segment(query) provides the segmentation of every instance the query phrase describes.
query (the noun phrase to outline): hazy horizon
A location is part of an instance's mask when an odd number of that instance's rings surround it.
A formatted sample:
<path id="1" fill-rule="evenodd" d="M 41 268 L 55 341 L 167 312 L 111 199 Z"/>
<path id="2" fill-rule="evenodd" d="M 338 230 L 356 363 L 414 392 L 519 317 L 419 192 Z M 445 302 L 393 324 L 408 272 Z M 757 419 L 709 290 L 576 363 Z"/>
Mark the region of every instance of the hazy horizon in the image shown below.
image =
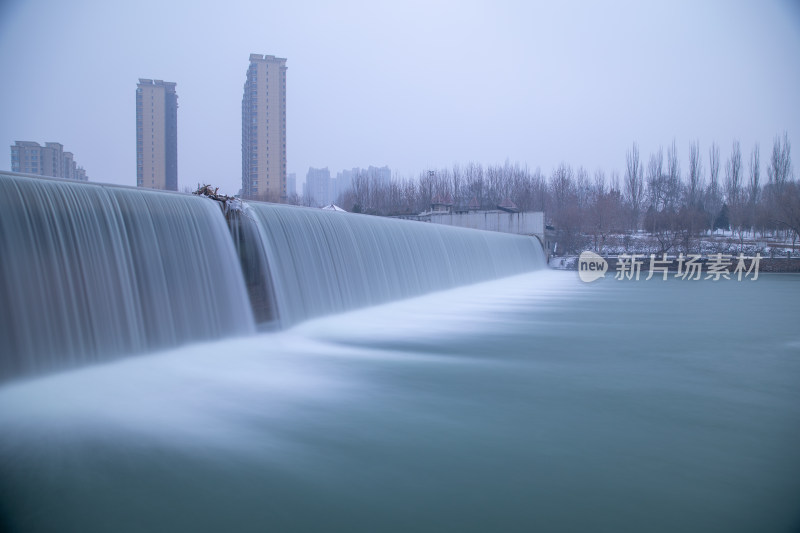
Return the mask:
<path id="1" fill-rule="evenodd" d="M 10 169 L 10 146 L 17 140 L 61 142 L 94 181 L 135 185 L 135 89 L 139 77 L 177 82 L 179 189 L 208 181 L 230 195 L 241 187 L 241 97 L 250 52 L 287 57 L 287 171 L 297 175 L 299 193 L 308 167 L 328 167 L 333 175 L 346 168 L 388 165 L 397 176 L 412 177 L 425 169 L 475 162 L 487 165 L 508 161 L 549 172 L 561 162 L 623 174 L 626 151 L 635 140 L 643 156 L 675 140 L 682 166 L 686 170 L 690 142 L 699 140 L 707 175 L 708 146 L 716 140 L 725 159 L 735 138 L 747 157 L 754 143 L 760 143 L 764 167 L 775 136 L 785 131 L 795 146 L 800 135 L 800 60 L 800 9 L 795 2 L 614 3 L 611 7 L 585 3 L 407 3 L 387 5 L 370 3 L 231 3 L 198 7 L 147 2 L 132 6 L 79 1 L 69 4 L 12 1 L 0 5 L 0 67 L 4 73 L 0 141 L 6 145 L 0 169 Z"/>

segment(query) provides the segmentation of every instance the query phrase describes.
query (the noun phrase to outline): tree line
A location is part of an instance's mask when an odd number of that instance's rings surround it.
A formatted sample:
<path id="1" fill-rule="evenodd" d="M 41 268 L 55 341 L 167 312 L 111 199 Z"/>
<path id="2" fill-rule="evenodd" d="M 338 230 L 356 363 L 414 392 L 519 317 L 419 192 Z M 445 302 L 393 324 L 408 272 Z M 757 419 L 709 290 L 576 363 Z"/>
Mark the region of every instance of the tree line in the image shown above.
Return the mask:
<path id="1" fill-rule="evenodd" d="M 414 178 L 396 177 L 388 181 L 371 180 L 364 174 L 354 176 L 352 187 L 338 195 L 337 204 L 350 211 L 386 216 L 418 214 L 429 209 L 435 200 L 459 206 L 478 205 L 483 209 L 493 209 L 510 199 L 520 211 L 543 211 L 548 225 L 552 227 L 565 251 L 576 251 L 589 243 L 598 250 L 609 235 L 645 232 L 653 237 L 664 252 L 691 251 L 698 237 L 716 229 L 730 230 L 741 240 L 758 234 L 788 237 L 794 243 L 800 235 L 800 186 L 794 177 L 789 139 L 787 132 L 776 137 L 764 163 L 758 143 L 745 155 L 739 141 L 733 141 L 729 157 L 723 161 L 720 156 L 720 146 L 714 141 L 705 153 L 697 140 L 689 145 L 688 169 L 682 169 L 675 140 L 665 150 L 660 148 L 645 158 L 635 142 L 626 152 L 624 175 L 599 169 L 590 174 L 584 167 L 574 168 L 566 163 L 560 164 L 547 176 L 540 170 L 509 164 L 484 166 L 476 163 L 424 171 Z"/>

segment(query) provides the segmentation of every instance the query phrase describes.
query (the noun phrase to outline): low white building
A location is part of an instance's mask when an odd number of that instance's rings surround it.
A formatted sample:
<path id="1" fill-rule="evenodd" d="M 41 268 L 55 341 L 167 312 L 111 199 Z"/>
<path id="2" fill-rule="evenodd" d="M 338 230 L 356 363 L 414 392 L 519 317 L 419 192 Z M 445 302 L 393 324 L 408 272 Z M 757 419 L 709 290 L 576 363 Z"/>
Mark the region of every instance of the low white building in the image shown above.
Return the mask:
<path id="1" fill-rule="evenodd" d="M 535 235 L 544 243 L 544 212 L 511 212 L 500 210 L 482 210 L 456 213 L 447 213 L 431 212 L 420 219 L 439 224 L 491 231 L 528 235 Z"/>

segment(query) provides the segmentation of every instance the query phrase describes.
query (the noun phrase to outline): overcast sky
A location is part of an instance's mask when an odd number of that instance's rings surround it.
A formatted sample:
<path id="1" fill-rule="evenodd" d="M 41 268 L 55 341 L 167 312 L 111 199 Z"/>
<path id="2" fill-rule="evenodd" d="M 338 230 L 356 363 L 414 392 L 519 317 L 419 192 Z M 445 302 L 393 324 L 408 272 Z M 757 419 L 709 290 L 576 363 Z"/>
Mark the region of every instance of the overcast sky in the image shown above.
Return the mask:
<path id="1" fill-rule="evenodd" d="M 765 164 L 774 136 L 788 130 L 797 169 L 800 151 L 800 5 L 797 1 L 641 2 L 349 2 L 120 2 L 0 0 L 0 143 L 5 144 L 0 169 L 10 169 L 10 146 L 15 140 L 61 141 L 94 180 L 135 186 L 135 89 L 139 77 L 176 81 L 179 98 L 178 124 L 179 190 L 202 180 L 233 194 L 241 187 L 241 99 L 250 52 L 287 57 L 287 167 L 303 182 L 308 166 L 329 167 L 333 173 L 345 168 L 388 165 L 401 176 L 417 175 L 423 169 L 473 161 L 485 164 L 511 161 L 549 172 L 561 162 L 623 172 L 626 149 L 637 140 L 643 156 L 675 139 L 685 171 L 690 141 L 699 139 L 706 168 L 708 144 L 716 139 L 725 158 L 734 139 L 740 139 L 745 156 L 758 141 Z"/>

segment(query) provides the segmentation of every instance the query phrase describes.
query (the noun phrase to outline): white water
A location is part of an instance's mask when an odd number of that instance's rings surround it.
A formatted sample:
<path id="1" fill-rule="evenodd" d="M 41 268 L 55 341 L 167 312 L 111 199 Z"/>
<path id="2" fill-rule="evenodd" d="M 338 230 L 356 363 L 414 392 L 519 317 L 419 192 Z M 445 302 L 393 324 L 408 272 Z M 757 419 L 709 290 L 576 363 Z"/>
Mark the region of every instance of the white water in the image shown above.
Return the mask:
<path id="1" fill-rule="evenodd" d="M 142 353 L 194 341 L 254 333 L 254 324 L 277 321 L 285 328 L 307 319 L 545 267 L 542 249 L 536 238 L 469 230 L 367 216 L 257 203 L 230 218 L 230 229 L 217 203 L 210 199 L 144 190 L 2 175 L 0 181 L 0 313 L 7 318 L 0 323 L 0 338 L 6 339 L 0 361 L 0 380 L 66 368 L 133 353 Z"/>
<path id="2" fill-rule="evenodd" d="M 424 223 L 286 206 L 253 203 L 251 212 L 257 216 L 272 275 L 279 316 L 284 327 L 310 318 L 424 294 L 430 292 L 545 268 L 545 261 L 540 243 L 532 237 L 463 229 Z"/>
<path id="3" fill-rule="evenodd" d="M 0 358 L 0 379 L 85 364 L 125 354 L 149 351 L 193 341 L 254 332 L 254 323 L 240 269 L 225 221 L 214 202 L 195 197 L 144 190 L 71 183 L 67 181 L 0 176 L 0 317 L 0 336 L 3 340 Z"/>

